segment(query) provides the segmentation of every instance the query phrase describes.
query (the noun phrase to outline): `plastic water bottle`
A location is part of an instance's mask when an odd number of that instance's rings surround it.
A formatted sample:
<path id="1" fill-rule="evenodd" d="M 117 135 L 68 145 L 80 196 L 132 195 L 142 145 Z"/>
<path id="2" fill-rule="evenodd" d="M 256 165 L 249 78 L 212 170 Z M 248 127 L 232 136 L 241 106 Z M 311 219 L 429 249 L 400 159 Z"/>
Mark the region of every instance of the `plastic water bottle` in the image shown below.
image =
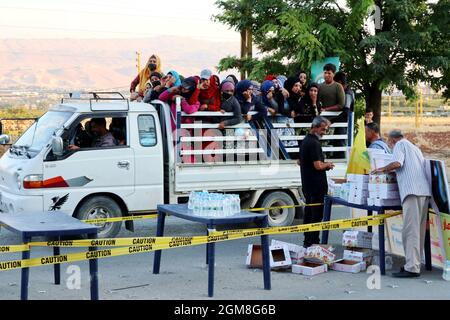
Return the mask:
<path id="1" fill-rule="evenodd" d="M 443 276 L 442 276 L 444 280 L 449 281 L 450 281 L 450 260 L 446 260 L 444 264 L 443 272 Z"/>

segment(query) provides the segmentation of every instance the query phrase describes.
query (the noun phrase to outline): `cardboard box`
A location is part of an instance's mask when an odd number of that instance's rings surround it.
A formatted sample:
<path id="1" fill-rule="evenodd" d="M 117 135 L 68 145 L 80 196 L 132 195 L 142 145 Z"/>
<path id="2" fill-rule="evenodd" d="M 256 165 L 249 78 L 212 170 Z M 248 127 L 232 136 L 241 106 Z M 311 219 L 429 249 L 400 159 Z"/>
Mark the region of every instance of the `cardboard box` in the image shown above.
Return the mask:
<path id="1" fill-rule="evenodd" d="M 296 264 L 292 265 L 292 273 L 298 274 L 302 274 L 308 276 L 313 276 L 318 274 L 327 272 L 328 268 L 327 264 L 316 263 L 310 262 L 304 262 L 300 264 Z"/>
<path id="2" fill-rule="evenodd" d="M 355 174 L 348 174 L 347 177 L 347 182 L 354 183 L 368 183 L 369 181 L 369 175 Z"/>
<path id="3" fill-rule="evenodd" d="M 343 246 L 349 247 L 366 248 L 371 249 L 372 247 L 372 242 L 373 234 L 368 232 L 351 230 L 353 231 L 346 231 L 344 232 L 342 242 Z"/>
<path id="4" fill-rule="evenodd" d="M 380 191 L 378 192 L 393 191 L 398 191 L 398 184 L 396 183 L 383 183 L 377 184 L 373 183 L 369 183 L 368 186 L 368 188 L 369 192 L 373 192 Z"/>
<path id="5" fill-rule="evenodd" d="M 397 181 L 395 173 L 390 173 L 386 174 L 380 174 L 370 175 L 369 178 L 369 183 L 372 184 L 384 184 L 397 183 Z"/>
<path id="6" fill-rule="evenodd" d="M 373 257 L 374 254 L 372 249 L 354 248 L 349 248 L 344 250 L 343 257 L 344 260 L 349 260 L 361 262 L 366 258 Z"/>
<path id="7" fill-rule="evenodd" d="M 331 269 L 337 271 L 351 273 L 358 273 L 362 271 L 366 270 L 367 267 L 365 262 L 360 262 L 349 260 L 342 259 L 335 262 L 331 265 Z"/>
<path id="8" fill-rule="evenodd" d="M 270 246 L 269 251 L 270 265 L 271 269 L 286 268 L 291 267 L 292 263 L 288 249 L 284 246 Z M 262 249 L 261 245 L 257 245 L 249 244 L 248 249 L 246 261 L 246 265 L 250 268 L 263 268 L 262 257 Z"/>
<path id="9" fill-rule="evenodd" d="M 304 257 L 304 259 L 308 261 L 308 262 L 321 263 L 331 264 L 335 259 L 336 258 L 335 254 L 331 251 L 331 246 L 314 245 L 308 248 L 307 247 L 306 253 Z"/>
<path id="10" fill-rule="evenodd" d="M 348 182 L 350 191 L 354 190 L 367 191 L 368 191 L 368 182 L 357 183 L 353 182 Z"/>
<path id="11" fill-rule="evenodd" d="M 367 196 L 365 197 L 350 197 L 349 195 L 349 199 L 348 197 L 347 202 L 354 204 L 363 205 L 367 205 Z"/>
<path id="12" fill-rule="evenodd" d="M 398 191 L 390 191 L 385 190 L 381 191 L 370 191 L 369 193 L 369 197 L 375 199 L 399 199 L 400 197 L 400 195 Z"/>
<path id="13" fill-rule="evenodd" d="M 374 199 L 370 198 L 368 198 L 367 201 L 367 205 L 370 206 L 375 206 L 374 201 Z"/>
<path id="14" fill-rule="evenodd" d="M 379 250 L 379 239 L 378 228 L 376 228 L 375 230 L 374 228 L 374 233 L 372 241 L 372 249 L 375 250 Z M 386 253 L 390 253 L 392 252 L 390 244 L 390 241 L 388 233 L 387 227 L 385 227 L 385 251 Z"/>
<path id="15" fill-rule="evenodd" d="M 355 189 L 351 188 L 349 194 L 349 199 L 356 198 L 368 198 L 369 196 L 369 192 L 366 188 L 366 190 L 362 189 Z"/>
<path id="16" fill-rule="evenodd" d="M 302 263 L 306 252 L 306 248 L 303 247 L 298 245 L 281 241 L 273 239 L 272 240 L 271 245 L 274 246 L 286 246 L 288 249 L 290 256 L 292 264 L 297 264 Z"/>

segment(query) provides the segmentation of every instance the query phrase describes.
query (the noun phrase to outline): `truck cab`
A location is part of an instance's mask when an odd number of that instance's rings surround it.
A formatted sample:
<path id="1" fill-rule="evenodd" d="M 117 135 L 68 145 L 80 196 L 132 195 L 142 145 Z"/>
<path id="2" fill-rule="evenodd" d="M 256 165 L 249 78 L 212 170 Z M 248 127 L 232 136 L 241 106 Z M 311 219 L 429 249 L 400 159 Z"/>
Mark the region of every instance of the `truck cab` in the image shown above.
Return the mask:
<path id="1" fill-rule="evenodd" d="M 124 99 L 109 101 L 98 99 L 91 99 L 86 101 L 74 100 L 65 100 L 50 109 L 29 128 L 11 147 L 0 160 L 0 211 L 10 213 L 41 211 L 52 211 L 72 215 L 82 220 L 117 217 L 145 212 L 163 202 L 163 150 L 158 113 L 151 105 L 139 103 L 131 103 Z M 96 118 L 105 119 L 108 131 L 114 136 L 115 144 L 111 146 L 94 147 L 91 141 L 96 138 L 90 130 L 90 122 Z M 111 236 L 117 234 L 120 228 L 120 223 L 106 223 L 99 234 Z M 70 150 L 69 145 L 77 145 L 80 149 Z M 62 143 L 58 151 L 58 142 Z"/>

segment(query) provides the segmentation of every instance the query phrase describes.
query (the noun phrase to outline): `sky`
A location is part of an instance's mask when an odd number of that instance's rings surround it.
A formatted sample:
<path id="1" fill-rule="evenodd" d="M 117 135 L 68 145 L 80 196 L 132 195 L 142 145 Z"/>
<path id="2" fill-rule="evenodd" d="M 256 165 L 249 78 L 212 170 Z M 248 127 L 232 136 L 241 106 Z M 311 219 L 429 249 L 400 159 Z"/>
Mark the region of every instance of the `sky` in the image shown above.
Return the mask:
<path id="1" fill-rule="evenodd" d="M 44 0 L 0 0 L 0 38 L 23 38 L 27 39 L 54 38 L 136 38 L 166 35 L 194 37 L 200 39 L 222 41 L 239 41 L 239 34 L 235 31 L 220 23 L 212 21 L 212 15 L 219 13 L 214 0 L 197 0 L 193 1 L 179 0 L 137 0 L 133 1 L 117 0 Z"/>

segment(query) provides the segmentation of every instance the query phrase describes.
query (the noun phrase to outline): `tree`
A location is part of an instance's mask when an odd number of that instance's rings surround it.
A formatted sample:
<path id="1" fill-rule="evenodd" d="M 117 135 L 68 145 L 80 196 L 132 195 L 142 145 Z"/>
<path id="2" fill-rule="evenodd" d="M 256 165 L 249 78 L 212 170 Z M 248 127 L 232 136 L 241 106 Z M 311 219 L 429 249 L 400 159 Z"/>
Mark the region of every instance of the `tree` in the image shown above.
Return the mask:
<path id="1" fill-rule="evenodd" d="M 309 70 L 313 62 L 329 56 L 339 56 L 342 63 L 341 67 L 347 74 L 353 88 L 359 89 L 366 102 L 366 106 L 374 109 L 375 121 L 380 122 L 382 92 L 395 87 L 403 91 L 407 98 L 412 99 L 418 97 L 415 88 L 419 82 L 427 83 L 436 91 L 443 90 L 443 95 L 447 100 L 450 96 L 448 86 L 450 82 L 450 51 L 448 47 L 450 40 L 450 2 L 446 0 L 431 1 L 419 0 L 346 0 L 343 6 L 342 1 L 316 0 L 256 0 L 252 2 L 251 12 L 241 10 L 245 0 L 217 0 L 216 4 L 223 12 L 213 18 L 241 32 L 243 26 L 252 28 L 254 42 L 261 54 L 262 58 L 248 58 L 226 57 L 219 62 L 219 70 L 235 68 L 250 71 L 250 77 L 261 81 L 268 73 L 293 74 L 301 69 Z M 371 12 L 374 12 L 375 28 L 368 21 Z"/>

